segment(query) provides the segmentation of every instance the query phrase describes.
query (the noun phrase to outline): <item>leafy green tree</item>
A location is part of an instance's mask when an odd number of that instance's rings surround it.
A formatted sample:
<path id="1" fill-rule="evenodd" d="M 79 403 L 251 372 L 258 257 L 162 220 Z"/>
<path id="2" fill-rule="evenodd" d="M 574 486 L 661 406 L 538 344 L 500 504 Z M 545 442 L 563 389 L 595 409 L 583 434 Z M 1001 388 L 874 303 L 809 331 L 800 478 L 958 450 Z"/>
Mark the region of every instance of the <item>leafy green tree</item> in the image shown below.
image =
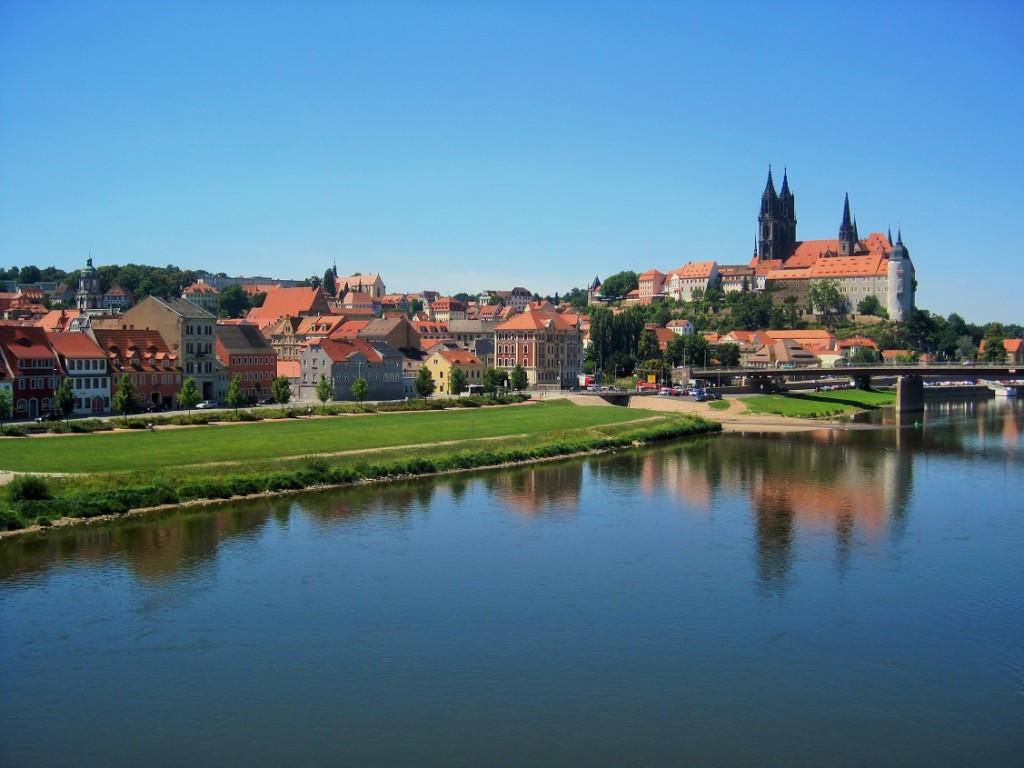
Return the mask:
<path id="1" fill-rule="evenodd" d="M 333 380 L 329 378 L 324 374 L 321 374 L 320 378 L 316 386 L 315 392 L 318 400 L 320 400 L 322 405 L 322 413 L 326 415 L 326 403 L 334 397 L 334 387 Z M 328 275 L 332 271 L 328 269 Z"/>
<path id="2" fill-rule="evenodd" d="M 688 334 L 673 339 L 666 351 L 666 361 L 673 367 L 684 365 L 692 367 L 703 367 L 710 358 L 710 346 L 704 337 L 699 334 Z"/>
<path id="3" fill-rule="evenodd" d="M 521 392 L 527 388 L 529 382 L 527 372 L 523 366 L 517 364 L 511 372 L 510 379 L 510 387 L 517 392 Z"/>
<path id="4" fill-rule="evenodd" d="M 54 411 L 58 417 L 67 420 L 68 416 L 73 412 L 75 405 L 75 400 L 70 377 L 65 377 L 56 391 L 54 399 Z"/>
<path id="5" fill-rule="evenodd" d="M 3 435 L 3 420 L 10 418 L 13 405 L 13 394 L 11 390 L 6 388 L 0 388 L 0 435 Z"/>
<path id="6" fill-rule="evenodd" d="M 367 380 L 360 377 L 354 381 L 351 387 L 351 392 L 354 398 L 361 404 L 369 394 L 369 386 Z"/>
<path id="7" fill-rule="evenodd" d="M 882 314 L 883 308 L 877 296 L 872 294 L 862 299 L 857 305 L 857 312 L 862 315 L 881 316 L 888 316 Z"/>
<path id="8" fill-rule="evenodd" d="M 732 343 L 723 343 L 715 346 L 713 353 L 719 364 L 725 367 L 739 367 L 741 356 L 739 345 Z"/>
<path id="9" fill-rule="evenodd" d="M 271 387 L 271 395 L 276 403 L 280 404 L 284 411 L 284 405 L 288 403 L 292 395 L 291 387 L 287 376 L 279 376 L 273 380 Z"/>
<path id="10" fill-rule="evenodd" d="M 267 292 L 258 292 L 254 294 L 251 300 L 251 306 L 255 308 L 258 307 L 262 307 L 264 303 L 267 296 Z"/>
<path id="11" fill-rule="evenodd" d="M 660 359 L 662 356 L 657 337 L 654 331 L 650 329 L 644 329 L 641 333 L 636 348 L 635 359 L 644 361 L 655 359 Z"/>
<path id="12" fill-rule="evenodd" d="M 862 346 L 857 348 L 856 352 L 851 356 L 850 361 L 854 364 L 869 364 L 878 362 L 878 355 L 876 351 L 869 346 Z"/>
<path id="13" fill-rule="evenodd" d="M 415 298 L 410 300 L 410 304 L 409 315 L 411 316 L 423 312 L 424 308 L 424 304 L 423 299 Z"/>
<path id="14" fill-rule="evenodd" d="M 973 339 L 968 335 L 959 336 L 955 349 L 955 355 L 958 360 L 973 360 L 977 353 L 977 347 L 974 343 Z"/>
<path id="15" fill-rule="evenodd" d="M 657 383 L 665 384 L 671 381 L 671 367 L 667 363 L 660 359 L 655 358 L 647 360 L 637 364 L 634 372 L 638 379 L 647 380 L 649 376 L 654 376 Z"/>
<path id="16" fill-rule="evenodd" d="M 846 299 L 840 291 L 835 281 L 830 279 L 824 279 L 811 282 L 808 286 L 806 296 L 812 310 L 818 314 L 826 325 L 833 325 L 845 315 L 848 304 Z"/>
<path id="17" fill-rule="evenodd" d="M 624 297 L 631 291 L 638 288 L 638 274 L 632 271 L 623 271 L 611 276 L 602 282 L 600 290 L 601 295 L 605 298 L 611 300 L 619 299 Z"/>
<path id="18" fill-rule="evenodd" d="M 330 296 L 335 296 L 337 292 L 337 287 L 336 282 L 337 276 L 333 267 L 331 267 L 325 271 L 323 279 L 323 290 Z"/>
<path id="19" fill-rule="evenodd" d="M 986 332 L 984 342 L 985 349 L 980 358 L 985 362 L 998 363 L 1006 362 L 1006 351 L 1004 343 L 1006 337 L 1002 323 L 991 323 Z"/>
<path id="20" fill-rule="evenodd" d="M 436 385 L 434 380 L 428 368 L 424 364 L 418 371 L 413 383 L 413 389 L 417 396 L 425 399 L 434 393 Z"/>
<path id="21" fill-rule="evenodd" d="M 201 397 L 193 377 L 187 377 L 184 382 L 181 389 L 178 394 L 178 405 L 187 409 L 189 421 L 191 421 L 191 411 L 200 401 Z"/>
<path id="22" fill-rule="evenodd" d="M 218 313 L 220 317 L 231 318 L 239 318 L 244 317 L 247 311 L 251 308 L 252 304 L 248 295 L 240 285 L 228 285 L 220 292 L 217 298 Z"/>
<path id="23" fill-rule="evenodd" d="M 798 297 L 791 295 L 783 299 L 782 315 L 784 327 L 795 331 L 799 322 L 799 316 L 800 310 L 798 306 Z"/>
<path id="24" fill-rule="evenodd" d="M 506 385 L 508 378 L 508 373 L 504 370 L 492 367 L 488 367 L 483 374 L 482 384 L 485 391 L 492 394 L 497 392 L 498 388 Z"/>
<path id="25" fill-rule="evenodd" d="M 248 398 L 242 386 L 241 376 L 237 374 L 232 377 L 229 384 L 226 399 L 228 404 L 235 409 L 236 416 L 240 406 L 247 405 Z"/>
<path id="26" fill-rule="evenodd" d="M 458 395 L 466 390 L 468 384 L 467 375 L 460 366 L 453 366 L 449 379 L 449 389 L 451 394 Z"/>
<path id="27" fill-rule="evenodd" d="M 125 424 L 127 424 L 127 415 L 135 411 L 138 406 L 138 395 L 131 376 L 124 372 L 121 377 L 115 394 L 112 400 L 112 405 L 115 410 L 121 412 Z"/>

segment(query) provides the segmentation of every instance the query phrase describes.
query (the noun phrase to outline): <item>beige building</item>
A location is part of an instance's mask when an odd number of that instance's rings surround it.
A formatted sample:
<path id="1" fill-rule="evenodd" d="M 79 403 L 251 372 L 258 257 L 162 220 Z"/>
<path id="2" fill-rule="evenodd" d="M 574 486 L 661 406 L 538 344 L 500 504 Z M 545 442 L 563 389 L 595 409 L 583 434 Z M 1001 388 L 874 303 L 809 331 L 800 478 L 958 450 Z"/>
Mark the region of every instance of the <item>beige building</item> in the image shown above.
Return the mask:
<path id="1" fill-rule="evenodd" d="M 199 391 L 206 400 L 215 398 L 216 372 L 215 367 L 216 355 L 215 316 L 185 299 L 172 298 L 162 299 L 149 296 L 116 318 L 93 320 L 93 327 L 120 330 L 156 330 L 165 341 L 170 351 L 178 359 L 184 378 L 193 377 Z"/>

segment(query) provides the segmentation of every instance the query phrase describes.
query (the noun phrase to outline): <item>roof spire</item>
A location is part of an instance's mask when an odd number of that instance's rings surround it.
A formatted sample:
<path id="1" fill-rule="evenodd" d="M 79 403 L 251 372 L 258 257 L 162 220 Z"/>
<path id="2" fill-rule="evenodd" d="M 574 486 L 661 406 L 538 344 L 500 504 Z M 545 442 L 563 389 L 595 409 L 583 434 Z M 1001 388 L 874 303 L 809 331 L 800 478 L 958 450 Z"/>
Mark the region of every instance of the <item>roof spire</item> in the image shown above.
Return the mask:
<path id="1" fill-rule="evenodd" d="M 843 227 L 851 227 L 851 220 L 848 193 L 846 193 L 844 200 L 844 207 L 842 223 Z"/>
<path id="2" fill-rule="evenodd" d="M 899 245 L 903 245 L 902 240 L 901 228 L 898 228 L 898 231 L 897 242 Z"/>
<path id="3" fill-rule="evenodd" d="M 791 194 L 789 189 L 788 178 L 788 168 L 784 167 L 784 177 L 780 194 L 782 196 L 786 196 Z"/>
<path id="4" fill-rule="evenodd" d="M 891 226 L 888 228 L 887 237 L 890 245 L 894 244 L 893 243 L 891 232 Z"/>

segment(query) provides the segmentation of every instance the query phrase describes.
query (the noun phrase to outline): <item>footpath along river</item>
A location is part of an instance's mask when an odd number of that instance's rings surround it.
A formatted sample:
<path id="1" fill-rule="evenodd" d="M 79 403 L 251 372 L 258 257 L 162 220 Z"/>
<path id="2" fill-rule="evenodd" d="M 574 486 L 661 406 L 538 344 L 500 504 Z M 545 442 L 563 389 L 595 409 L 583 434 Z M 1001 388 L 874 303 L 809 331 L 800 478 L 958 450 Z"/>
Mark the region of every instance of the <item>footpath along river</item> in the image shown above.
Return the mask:
<path id="1" fill-rule="evenodd" d="M 11 766 L 572 765 L 1020 765 L 1024 734 L 1024 408 L 1013 400 L 934 406 L 916 426 L 703 437 L 661 447 L 510 470 L 194 509 L 0 541 L 0 763 Z"/>

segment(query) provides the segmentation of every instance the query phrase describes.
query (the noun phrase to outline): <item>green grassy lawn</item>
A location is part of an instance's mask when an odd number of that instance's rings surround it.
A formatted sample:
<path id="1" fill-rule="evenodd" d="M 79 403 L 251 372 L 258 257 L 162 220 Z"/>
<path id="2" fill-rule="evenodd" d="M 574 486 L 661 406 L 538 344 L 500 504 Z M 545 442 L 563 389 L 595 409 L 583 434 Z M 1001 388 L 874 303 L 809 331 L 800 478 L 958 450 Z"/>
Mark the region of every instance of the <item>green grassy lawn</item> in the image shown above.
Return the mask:
<path id="1" fill-rule="evenodd" d="M 93 473 L 155 470 L 221 462 L 257 462 L 317 454 L 522 434 L 548 434 L 641 420 L 645 416 L 621 407 L 579 407 L 565 401 L 506 407 L 349 416 L 209 426 L 189 428 L 0 440 L 0 471 Z"/>
<path id="2" fill-rule="evenodd" d="M 870 410 L 894 404 L 896 398 L 894 393 L 866 390 L 849 389 L 835 392 L 812 392 L 758 395 L 744 398 L 748 411 L 755 414 L 771 414 L 795 417 L 813 418 L 839 415 L 859 410 Z"/>

